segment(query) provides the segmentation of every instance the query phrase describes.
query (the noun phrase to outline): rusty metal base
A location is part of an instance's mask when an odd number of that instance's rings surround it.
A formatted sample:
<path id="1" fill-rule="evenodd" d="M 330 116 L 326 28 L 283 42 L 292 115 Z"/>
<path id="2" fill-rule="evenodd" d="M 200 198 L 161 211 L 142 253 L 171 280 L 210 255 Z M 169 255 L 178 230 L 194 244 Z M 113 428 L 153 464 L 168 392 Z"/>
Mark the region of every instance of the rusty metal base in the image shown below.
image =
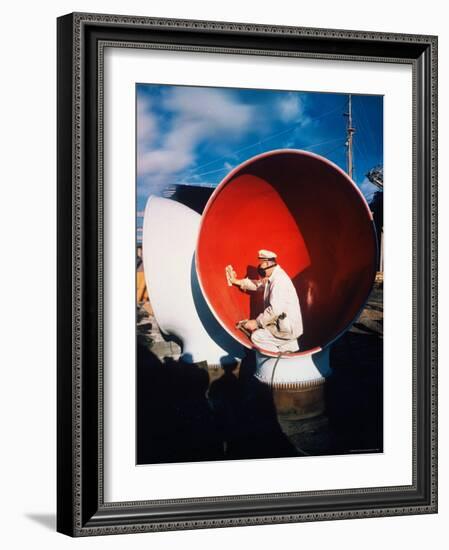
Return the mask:
<path id="1" fill-rule="evenodd" d="M 325 381 L 324 379 L 317 384 L 302 388 L 290 389 L 273 388 L 273 399 L 278 415 L 284 417 L 288 417 L 289 420 L 296 420 L 310 418 L 317 416 L 324 413 L 325 409 L 324 388 Z"/>

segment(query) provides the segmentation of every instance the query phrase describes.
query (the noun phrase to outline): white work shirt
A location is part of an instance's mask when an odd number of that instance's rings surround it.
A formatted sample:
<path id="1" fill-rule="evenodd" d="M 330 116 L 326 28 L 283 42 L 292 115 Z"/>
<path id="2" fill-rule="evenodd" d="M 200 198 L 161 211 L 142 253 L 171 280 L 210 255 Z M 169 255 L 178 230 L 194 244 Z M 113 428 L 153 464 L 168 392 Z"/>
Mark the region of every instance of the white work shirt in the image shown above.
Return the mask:
<path id="1" fill-rule="evenodd" d="M 255 291 L 264 288 L 264 310 L 256 319 L 259 325 L 264 328 L 282 313 L 286 313 L 286 318 L 281 322 L 282 326 L 282 330 L 286 330 L 290 333 L 292 338 L 299 338 L 303 332 L 302 314 L 298 297 L 296 290 L 290 278 L 284 270 L 277 264 L 269 278 L 255 281 L 248 278 L 243 279 L 241 285 L 241 290 Z"/>

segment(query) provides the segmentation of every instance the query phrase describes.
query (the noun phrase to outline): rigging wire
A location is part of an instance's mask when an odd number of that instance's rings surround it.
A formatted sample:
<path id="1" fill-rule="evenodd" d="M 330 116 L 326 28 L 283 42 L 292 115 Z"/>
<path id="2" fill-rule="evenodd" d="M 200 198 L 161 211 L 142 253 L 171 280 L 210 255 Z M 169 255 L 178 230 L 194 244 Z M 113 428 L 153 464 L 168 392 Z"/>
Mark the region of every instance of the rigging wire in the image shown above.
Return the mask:
<path id="1" fill-rule="evenodd" d="M 310 145 L 301 149 L 305 150 L 312 149 L 319 146 L 338 141 L 342 141 L 345 139 L 340 137 L 339 138 L 335 138 L 321 142 Z M 223 171 L 228 169 L 222 166 L 222 168 L 206 172 L 199 174 L 197 174 L 193 177 L 202 177 L 202 176 Z M 178 183 L 180 185 L 200 185 L 202 182 L 189 182 L 183 181 Z M 337 148 L 341 146 L 339 145 Z"/>
<path id="2" fill-rule="evenodd" d="M 298 128 L 298 124 L 295 124 L 285 129 L 270 135 L 249 145 L 239 149 L 231 152 L 228 154 L 213 160 L 191 169 L 187 174 L 188 178 L 196 174 L 194 173 L 203 168 L 207 166 L 236 155 L 246 150 L 259 146 L 263 143 L 281 135 L 285 134 Z M 314 121 L 320 120 L 332 114 L 337 111 L 342 109 L 343 105 L 338 105 L 332 109 L 314 118 Z"/>
<path id="3" fill-rule="evenodd" d="M 344 146 L 344 143 L 338 145 L 335 147 L 323 153 L 320 153 L 322 157 L 323 156 L 326 157 L 326 156 L 331 154 L 342 147 L 342 145 Z M 343 142 L 347 141 L 346 140 L 346 138 L 341 138 L 341 141 Z"/>
<path id="4" fill-rule="evenodd" d="M 358 131 L 359 139 L 357 140 L 358 144 L 359 150 L 362 154 L 362 148 L 363 150 L 363 154 L 366 161 L 368 161 L 369 153 L 368 154 L 369 148 L 366 142 L 366 138 L 368 134 L 366 126 L 362 116 L 360 116 L 358 109 L 354 109 L 354 110 L 359 128 L 363 131 L 359 132 Z"/>

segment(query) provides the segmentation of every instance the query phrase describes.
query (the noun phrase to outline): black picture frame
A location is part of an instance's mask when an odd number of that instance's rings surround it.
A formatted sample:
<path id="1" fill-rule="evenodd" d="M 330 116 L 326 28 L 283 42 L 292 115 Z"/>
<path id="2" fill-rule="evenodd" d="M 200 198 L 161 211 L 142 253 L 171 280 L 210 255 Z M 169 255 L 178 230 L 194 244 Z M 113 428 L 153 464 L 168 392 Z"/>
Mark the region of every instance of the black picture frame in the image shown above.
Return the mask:
<path id="1" fill-rule="evenodd" d="M 58 353 L 58 402 L 57 531 L 72 536 L 80 536 L 277 523 L 428 513 L 437 513 L 437 37 L 432 36 L 259 25 L 251 24 L 76 13 L 58 18 L 58 56 L 57 60 L 58 100 L 58 199 L 57 204 L 58 264 Z M 105 43 L 126 47 L 148 47 L 155 45 L 181 50 L 223 51 L 225 55 L 242 53 L 356 61 L 411 64 L 413 72 L 413 393 L 413 482 L 410 486 L 380 487 L 295 493 L 249 495 L 156 501 L 122 502 L 103 502 L 103 372 L 102 295 L 103 283 L 102 244 L 103 240 L 102 131 L 101 108 L 103 84 L 102 48 Z"/>

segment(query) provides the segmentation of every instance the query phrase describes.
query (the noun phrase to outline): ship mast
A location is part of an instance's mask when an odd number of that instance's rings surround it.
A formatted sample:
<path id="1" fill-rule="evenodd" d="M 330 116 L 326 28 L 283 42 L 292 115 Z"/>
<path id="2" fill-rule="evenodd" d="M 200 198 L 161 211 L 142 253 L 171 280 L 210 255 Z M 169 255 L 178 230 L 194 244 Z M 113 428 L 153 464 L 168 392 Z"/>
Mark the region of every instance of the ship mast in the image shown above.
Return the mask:
<path id="1" fill-rule="evenodd" d="M 348 112 L 344 114 L 348 117 L 347 128 L 347 139 L 346 143 L 347 151 L 347 171 L 351 179 L 353 178 L 353 135 L 355 132 L 355 128 L 353 127 L 352 114 L 352 96 L 353 95 L 349 94 L 348 105 Z"/>

